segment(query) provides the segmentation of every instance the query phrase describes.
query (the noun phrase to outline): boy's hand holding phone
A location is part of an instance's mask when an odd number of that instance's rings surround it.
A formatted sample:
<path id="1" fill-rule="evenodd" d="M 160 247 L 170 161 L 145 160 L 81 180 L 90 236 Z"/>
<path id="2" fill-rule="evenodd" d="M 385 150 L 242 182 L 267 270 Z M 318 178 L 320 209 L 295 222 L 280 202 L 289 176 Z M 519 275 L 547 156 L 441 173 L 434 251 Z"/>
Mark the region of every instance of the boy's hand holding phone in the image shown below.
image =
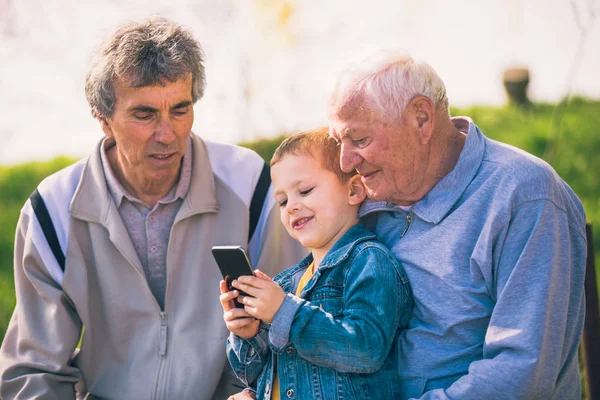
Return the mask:
<path id="1" fill-rule="evenodd" d="M 225 281 L 221 279 L 220 284 L 220 290 L 221 294 L 219 298 L 224 311 L 224 320 L 229 331 L 242 338 L 243 339 L 249 339 L 255 336 L 258 331 L 260 321 L 255 318 L 242 308 L 236 307 L 234 300 L 239 296 L 239 292 L 237 290 L 229 291 L 228 287 Z"/>
<path id="2" fill-rule="evenodd" d="M 244 248 L 240 246 L 212 246 L 212 252 L 224 279 L 220 281 L 220 300 L 224 313 L 224 320 L 228 329 L 233 333 L 244 339 L 248 339 L 253 337 L 257 334 L 260 322 L 253 317 L 244 310 L 244 305 L 238 302 L 240 292 L 231 287 L 231 282 L 242 275 L 253 275 L 254 273 L 248 256 Z"/>
<path id="3" fill-rule="evenodd" d="M 282 288 L 269 277 L 265 274 L 258 270 L 255 270 L 255 276 L 241 276 L 232 282 L 233 287 L 248 294 L 247 296 L 239 296 L 238 301 L 244 305 L 244 310 L 250 315 L 267 323 L 272 323 L 274 317 L 284 300 L 286 295 Z"/>
<path id="4" fill-rule="evenodd" d="M 220 283 L 220 301 L 224 311 L 224 319 L 229 330 L 243 339 L 249 339 L 256 335 L 259 325 L 258 319 L 270 324 L 286 296 L 285 291 L 265 274 L 258 270 L 253 271 L 249 258 L 242 246 L 213 246 L 212 251 L 219 268 L 224 278 Z"/>

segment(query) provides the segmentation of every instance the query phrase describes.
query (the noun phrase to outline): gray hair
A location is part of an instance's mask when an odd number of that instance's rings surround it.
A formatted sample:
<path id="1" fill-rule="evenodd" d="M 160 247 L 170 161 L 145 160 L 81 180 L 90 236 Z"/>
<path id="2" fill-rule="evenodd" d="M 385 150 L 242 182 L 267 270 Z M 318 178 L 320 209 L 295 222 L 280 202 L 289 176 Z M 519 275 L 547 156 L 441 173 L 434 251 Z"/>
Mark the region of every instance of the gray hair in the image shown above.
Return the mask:
<path id="1" fill-rule="evenodd" d="M 98 52 L 86 77 L 85 94 L 94 117 L 112 117 L 115 109 L 116 98 L 114 84 L 116 77 L 130 87 L 140 87 L 154 85 L 164 85 L 163 80 L 174 82 L 191 72 L 192 78 L 192 99 L 194 103 L 203 96 L 205 84 L 205 75 L 203 63 L 203 52 L 200 44 L 188 30 L 164 18 L 155 17 L 139 22 L 132 22 L 122 25 L 107 40 Z"/>
<path id="2" fill-rule="evenodd" d="M 391 121 L 399 121 L 408 103 L 416 96 L 424 96 L 430 99 L 437 109 L 444 110 L 449 113 L 447 93 L 443 82 L 432 67 L 425 62 L 414 59 L 408 53 L 401 51 L 380 50 L 358 62 L 352 63 L 339 73 L 330 94 L 329 105 L 334 109 L 350 104 L 352 100 L 361 99 L 370 110 Z"/>

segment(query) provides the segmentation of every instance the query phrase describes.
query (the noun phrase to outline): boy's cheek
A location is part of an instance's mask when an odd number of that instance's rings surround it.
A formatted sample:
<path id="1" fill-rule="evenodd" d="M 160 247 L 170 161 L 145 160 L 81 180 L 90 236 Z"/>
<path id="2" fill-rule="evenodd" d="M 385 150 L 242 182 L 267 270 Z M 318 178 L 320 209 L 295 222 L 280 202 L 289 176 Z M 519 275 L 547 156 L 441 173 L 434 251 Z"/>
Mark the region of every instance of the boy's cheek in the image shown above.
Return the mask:
<path id="1" fill-rule="evenodd" d="M 287 219 L 283 219 L 282 217 L 281 221 L 286 231 L 291 237 L 295 238 L 293 232 L 294 232 L 292 228 L 288 222 Z"/>
<path id="2" fill-rule="evenodd" d="M 285 211 L 281 211 L 280 216 L 280 220 L 282 224 L 286 229 L 287 231 L 288 227 L 288 216 Z"/>

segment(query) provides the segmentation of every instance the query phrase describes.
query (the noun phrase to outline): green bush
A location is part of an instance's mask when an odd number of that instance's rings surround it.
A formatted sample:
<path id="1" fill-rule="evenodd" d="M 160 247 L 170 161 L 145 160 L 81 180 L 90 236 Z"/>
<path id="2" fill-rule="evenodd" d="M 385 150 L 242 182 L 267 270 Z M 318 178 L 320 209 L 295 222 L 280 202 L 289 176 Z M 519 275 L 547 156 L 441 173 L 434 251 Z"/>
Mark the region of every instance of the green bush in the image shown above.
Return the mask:
<path id="1" fill-rule="evenodd" d="M 0 261 L 0 337 L 4 337 L 5 330 L 15 305 L 13 279 L 13 270 L 12 266 L 14 235 L 21 208 L 28 197 L 42 180 L 47 176 L 73 163 L 76 160 L 60 157 L 48 162 L 32 162 L 12 167 L 0 167 Z"/>
<path id="2" fill-rule="evenodd" d="M 519 147 L 541 157 L 547 154 L 547 160 L 573 189 L 583 202 L 587 215 L 587 220 L 594 225 L 595 248 L 599 251 L 596 256 L 596 261 L 600 252 L 600 174 L 596 174 L 600 169 L 600 102 L 577 98 L 570 103 L 563 117 L 559 136 L 549 137 L 554 106 L 549 104 L 534 104 L 525 108 L 511 107 L 487 107 L 477 106 L 464 109 L 452 109 L 452 115 L 469 115 L 488 137 Z M 12 269 L 13 245 L 15 229 L 20 209 L 27 198 L 43 178 L 75 161 L 67 158 L 58 158 L 48 162 L 34 162 L 12 167 L 0 167 L 0 259 L 0 339 L 4 336 L 5 329 L 15 304 Z M 258 152 L 265 160 L 269 160 L 277 146 L 285 136 L 281 136 L 274 139 L 264 139 L 240 144 Z M 555 152 L 546 152 L 549 145 L 555 146 Z"/>

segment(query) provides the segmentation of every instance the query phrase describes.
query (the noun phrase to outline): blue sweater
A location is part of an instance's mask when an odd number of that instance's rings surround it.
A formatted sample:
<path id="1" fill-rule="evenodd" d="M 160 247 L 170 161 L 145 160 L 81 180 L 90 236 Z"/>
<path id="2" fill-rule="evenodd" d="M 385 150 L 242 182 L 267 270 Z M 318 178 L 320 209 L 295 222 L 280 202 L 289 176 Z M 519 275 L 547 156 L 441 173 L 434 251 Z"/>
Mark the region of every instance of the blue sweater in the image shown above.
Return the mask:
<path id="1" fill-rule="evenodd" d="M 403 398 L 446 399 L 579 399 L 580 395 L 577 352 L 584 321 L 584 278 L 586 255 L 585 219 L 583 207 L 575 194 L 547 163 L 523 151 L 486 138 L 469 118 L 454 118 L 452 123 L 469 134 L 456 167 L 407 212 L 392 204 L 382 202 L 366 203 L 361 210 L 364 223 L 374 229 L 379 239 L 391 249 L 406 271 L 414 294 L 414 311 L 408 328 L 401 333 L 398 354 Z"/>

